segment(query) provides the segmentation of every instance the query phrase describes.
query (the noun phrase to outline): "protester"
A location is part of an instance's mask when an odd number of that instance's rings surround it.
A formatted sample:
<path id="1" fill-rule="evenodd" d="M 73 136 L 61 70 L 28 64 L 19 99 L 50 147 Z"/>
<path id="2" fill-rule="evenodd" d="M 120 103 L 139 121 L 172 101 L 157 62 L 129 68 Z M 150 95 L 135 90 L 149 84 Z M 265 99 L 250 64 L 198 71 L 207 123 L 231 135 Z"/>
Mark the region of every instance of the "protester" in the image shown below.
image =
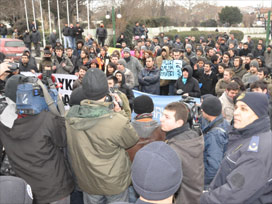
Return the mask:
<path id="1" fill-rule="evenodd" d="M 107 29 L 104 28 L 104 24 L 102 23 L 100 23 L 100 25 L 96 30 L 96 37 L 98 40 L 98 44 L 103 47 L 105 43 L 105 41 L 107 37 Z"/>
<path id="2" fill-rule="evenodd" d="M 123 73 L 125 77 L 125 82 L 128 87 L 131 88 L 131 89 L 135 87 L 135 82 L 133 73 L 128 69 L 126 67 L 126 63 L 124 59 L 119 59 L 117 65 L 117 70 Z"/>
<path id="3" fill-rule="evenodd" d="M 53 69 L 55 73 L 64 74 L 70 74 L 74 70 L 73 65 L 69 58 L 63 53 L 63 47 L 60 46 L 55 48 L 56 56 L 53 57 Z"/>
<path id="4" fill-rule="evenodd" d="M 166 132 L 166 138 L 167 144 L 175 150 L 180 158 L 182 162 L 182 170 L 184 174 L 181 186 L 177 194 L 176 203 L 182 203 L 186 204 L 195 203 L 199 203 L 200 197 L 202 193 L 204 186 L 204 164 L 203 159 L 204 143 L 203 136 L 199 136 L 199 134 L 195 131 L 191 130 L 189 125 L 187 121 L 188 115 L 188 110 L 185 104 L 181 102 L 173 102 L 166 106 L 160 119 L 161 125 L 161 129 Z"/>
<path id="5" fill-rule="evenodd" d="M 34 45 L 35 51 L 36 56 L 34 57 L 40 57 L 40 46 L 41 36 L 39 31 L 34 28 L 32 30 L 31 37 L 31 41 Z"/>

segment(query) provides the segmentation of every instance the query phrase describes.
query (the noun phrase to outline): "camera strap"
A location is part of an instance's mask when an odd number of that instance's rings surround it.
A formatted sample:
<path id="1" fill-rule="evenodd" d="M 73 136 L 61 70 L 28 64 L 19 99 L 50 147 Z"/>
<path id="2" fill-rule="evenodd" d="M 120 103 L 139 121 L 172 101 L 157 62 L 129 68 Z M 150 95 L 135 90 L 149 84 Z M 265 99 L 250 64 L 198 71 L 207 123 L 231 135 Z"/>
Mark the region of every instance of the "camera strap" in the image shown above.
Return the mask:
<path id="1" fill-rule="evenodd" d="M 42 89 L 46 103 L 47 104 L 50 111 L 54 114 L 58 116 L 63 117 L 65 116 L 65 112 L 64 105 L 59 96 L 58 94 L 57 101 L 57 107 L 55 105 L 53 100 L 45 86 L 39 78 L 37 81 L 37 83 Z M 50 89 L 56 88 L 51 85 L 53 84 L 49 85 Z M 56 108 L 58 107 L 58 109 Z"/>

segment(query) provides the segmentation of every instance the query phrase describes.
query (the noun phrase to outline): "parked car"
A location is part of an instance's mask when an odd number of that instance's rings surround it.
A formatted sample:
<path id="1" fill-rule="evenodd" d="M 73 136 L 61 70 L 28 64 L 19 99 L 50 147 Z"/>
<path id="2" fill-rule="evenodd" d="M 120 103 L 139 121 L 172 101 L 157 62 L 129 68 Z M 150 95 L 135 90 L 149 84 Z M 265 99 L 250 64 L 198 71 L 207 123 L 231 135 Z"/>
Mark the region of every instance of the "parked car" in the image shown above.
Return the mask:
<path id="1" fill-rule="evenodd" d="M 26 49 L 25 45 L 23 41 L 18 39 L 0 38 L 0 53 L 1 51 L 4 55 L 5 53 L 6 58 L 13 58 L 14 60 L 18 60 L 20 59 L 22 55 L 24 50 Z"/>

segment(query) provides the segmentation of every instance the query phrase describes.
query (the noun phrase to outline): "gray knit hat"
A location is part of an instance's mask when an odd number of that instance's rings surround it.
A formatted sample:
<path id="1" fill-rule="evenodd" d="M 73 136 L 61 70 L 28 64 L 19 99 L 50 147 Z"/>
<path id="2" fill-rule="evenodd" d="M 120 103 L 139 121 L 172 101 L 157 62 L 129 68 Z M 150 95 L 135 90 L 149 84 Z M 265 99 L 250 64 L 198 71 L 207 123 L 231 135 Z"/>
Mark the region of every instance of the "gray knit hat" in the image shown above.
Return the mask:
<path id="1" fill-rule="evenodd" d="M 127 47 L 126 46 L 123 50 L 123 52 L 127 52 L 130 53 L 130 49 Z"/>
<path id="2" fill-rule="evenodd" d="M 186 44 L 185 49 L 189 48 L 192 49 L 192 45 L 190 44 Z"/>
<path id="3" fill-rule="evenodd" d="M 180 187 L 183 175 L 182 170 L 181 162 L 178 156 L 174 150 L 168 145 L 164 142 L 159 141 L 157 142 L 153 142 L 147 145 L 141 149 L 137 152 L 132 165 L 132 178 L 133 186 L 138 194 L 144 198 L 148 200 L 160 200 L 165 199 L 169 197 L 175 193 Z"/>
<path id="4" fill-rule="evenodd" d="M 250 67 L 252 67 L 252 66 L 257 68 L 258 69 L 259 68 L 259 64 L 257 60 L 252 60 L 250 63 Z"/>
<path id="5" fill-rule="evenodd" d="M 117 64 L 124 65 L 122 66 L 126 67 L 126 61 L 123 59 L 119 59 L 117 63 Z"/>

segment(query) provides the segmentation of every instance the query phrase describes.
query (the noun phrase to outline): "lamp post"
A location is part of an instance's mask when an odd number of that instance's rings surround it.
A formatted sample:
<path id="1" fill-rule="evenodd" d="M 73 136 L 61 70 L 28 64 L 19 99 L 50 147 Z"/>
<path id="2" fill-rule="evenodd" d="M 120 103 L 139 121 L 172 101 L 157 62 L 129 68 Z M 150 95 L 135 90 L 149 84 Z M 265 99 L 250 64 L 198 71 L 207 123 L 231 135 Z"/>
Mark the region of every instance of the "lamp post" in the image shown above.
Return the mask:
<path id="1" fill-rule="evenodd" d="M 113 44 L 115 48 L 116 46 L 116 22 L 115 13 L 115 9 L 116 8 L 112 7 L 112 18 L 113 34 Z M 116 17 L 120 19 L 122 16 L 120 12 L 120 10 L 119 8 L 116 16 Z M 108 13 L 107 11 L 106 19 L 110 19 L 109 11 Z"/>

